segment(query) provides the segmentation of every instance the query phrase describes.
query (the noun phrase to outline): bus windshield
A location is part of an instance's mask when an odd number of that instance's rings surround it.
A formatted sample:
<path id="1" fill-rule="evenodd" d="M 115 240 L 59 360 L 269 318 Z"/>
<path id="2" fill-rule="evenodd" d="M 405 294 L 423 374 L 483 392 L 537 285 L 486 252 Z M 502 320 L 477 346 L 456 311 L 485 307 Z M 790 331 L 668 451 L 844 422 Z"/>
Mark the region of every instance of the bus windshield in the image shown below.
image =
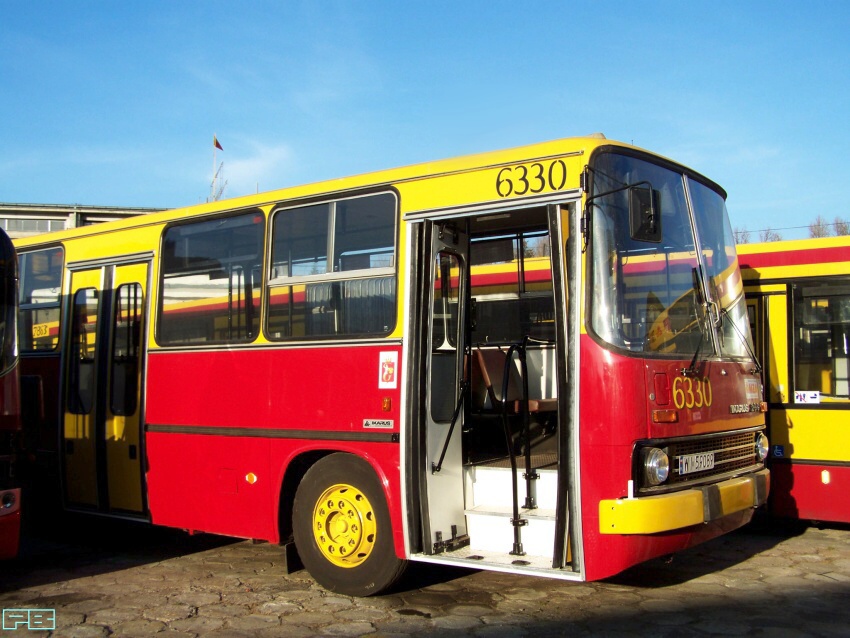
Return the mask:
<path id="1" fill-rule="evenodd" d="M 602 340 L 618 348 L 655 355 L 716 355 L 718 350 L 726 356 L 746 356 L 751 347 L 748 324 L 734 243 L 725 208 L 724 195 L 681 172 L 628 155 L 605 152 L 597 155 L 592 166 L 593 183 L 590 201 L 592 294 L 589 301 L 592 331 Z M 635 230 L 633 190 L 628 186 L 649 186 L 658 224 L 655 236 L 641 237 Z"/>
<path id="2" fill-rule="evenodd" d="M 701 253 L 709 299 L 715 303 L 719 311 L 717 334 L 721 355 L 737 357 L 751 357 L 754 352 L 733 234 L 723 196 L 714 190 L 688 177 L 688 187 L 701 248 Z"/>

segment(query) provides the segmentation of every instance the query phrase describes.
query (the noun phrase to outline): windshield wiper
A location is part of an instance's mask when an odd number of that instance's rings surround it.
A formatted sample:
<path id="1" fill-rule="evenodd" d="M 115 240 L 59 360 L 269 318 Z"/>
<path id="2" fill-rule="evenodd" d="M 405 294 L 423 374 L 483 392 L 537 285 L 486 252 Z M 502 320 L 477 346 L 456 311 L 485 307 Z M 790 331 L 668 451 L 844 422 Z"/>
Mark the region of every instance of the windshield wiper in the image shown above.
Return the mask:
<path id="1" fill-rule="evenodd" d="M 701 284 L 701 280 L 699 266 L 692 268 L 693 286 L 693 290 L 695 297 L 695 310 L 697 305 L 702 309 L 703 315 L 702 319 L 697 316 L 697 324 L 700 330 L 700 337 L 692 359 L 689 366 L 681 369 L 683 376 L 697 376 L 697 363 L 699 355 L 701 351 L 706 332 L 709 328 L 708 324 L 710 320 L 710 313 Z"/>
<path id="2" fill-rule="evenodd" d="M 697 347 L 695 351 L 692 359 L 689 366 L 681 369 L 683 376 L 696 376 L 697 374 L 696 365 L 698 356 L 701 350 L 705 335 L 704 331 L 701 326 L 700 333 L 700 338 L 698 342 Z"/>
<path id="3" fill-rule="evenodd" d="M 720 316 L 728 318 L 730 324 L 755 365 L 754 373 L 756 374 L 761 373 L 762 367 L 752 347 L 725 307 L 720 309 Z"/>

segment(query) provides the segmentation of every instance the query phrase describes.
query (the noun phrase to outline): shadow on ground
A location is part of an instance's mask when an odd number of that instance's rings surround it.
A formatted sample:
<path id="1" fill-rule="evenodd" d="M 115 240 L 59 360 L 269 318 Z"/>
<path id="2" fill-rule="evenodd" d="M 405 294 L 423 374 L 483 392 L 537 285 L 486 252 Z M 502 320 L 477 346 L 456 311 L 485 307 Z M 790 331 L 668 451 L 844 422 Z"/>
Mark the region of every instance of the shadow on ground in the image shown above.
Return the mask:
<path id="1" fill-rule="evenodd" d="M 0 593 L 49 583 L 74 577 L 90 576 L 133 567 L 207 550 L 241 541 L 237 539 L 202 534 L 193 536 L 181 530 L 155 527 L 145 523 L 72 514 L 64 514 L 52 522 L 28 521 L 24 529 L 19 556 L 15 559 L 3 563 L 0 572 Z"/>
<path id="2" fill-rule="evenodd" d="M 759 519 L 740 529 L 679 553 L 641 563 L 605 581 L 611 583 L 639 587 L 665 587 L 678 584 L 719 571 L 743 562 L 762 552 L 771 549 L 786 540 L 804 533 L 810 523 L 803 521 L 790 521 L 764 518 Z"/>

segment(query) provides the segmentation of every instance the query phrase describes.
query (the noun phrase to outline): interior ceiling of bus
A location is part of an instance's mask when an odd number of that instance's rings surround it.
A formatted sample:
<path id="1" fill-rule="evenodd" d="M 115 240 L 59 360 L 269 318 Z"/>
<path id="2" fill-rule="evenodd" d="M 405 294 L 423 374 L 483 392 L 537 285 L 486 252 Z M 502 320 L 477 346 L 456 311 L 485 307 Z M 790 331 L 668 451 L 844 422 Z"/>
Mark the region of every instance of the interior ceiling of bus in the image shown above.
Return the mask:
<path id="1" fill-rule="evenodd" d="M 538 230 L 547 228 L 546 207 L 538 207 L 506 212 L 501 211 L 491 215 L 479 215 L 470 219 L 470 234 L 474 236 L 496 234 L 504 232 L 515 232 L 532 229 Z"/>

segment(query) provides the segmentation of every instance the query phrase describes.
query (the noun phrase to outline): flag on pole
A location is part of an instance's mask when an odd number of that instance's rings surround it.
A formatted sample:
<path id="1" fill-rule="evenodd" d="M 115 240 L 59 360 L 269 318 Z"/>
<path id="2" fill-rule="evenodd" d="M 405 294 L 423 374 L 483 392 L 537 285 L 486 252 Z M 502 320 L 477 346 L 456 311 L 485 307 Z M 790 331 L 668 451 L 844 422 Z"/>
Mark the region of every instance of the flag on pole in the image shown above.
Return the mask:
<path id="1" fill-rule="evenodd" d="M 218 149 L 223 151 L 223 149 L 218 140 L 217 139 L 217 138 L 214 134 L 214 147 Z"/>

